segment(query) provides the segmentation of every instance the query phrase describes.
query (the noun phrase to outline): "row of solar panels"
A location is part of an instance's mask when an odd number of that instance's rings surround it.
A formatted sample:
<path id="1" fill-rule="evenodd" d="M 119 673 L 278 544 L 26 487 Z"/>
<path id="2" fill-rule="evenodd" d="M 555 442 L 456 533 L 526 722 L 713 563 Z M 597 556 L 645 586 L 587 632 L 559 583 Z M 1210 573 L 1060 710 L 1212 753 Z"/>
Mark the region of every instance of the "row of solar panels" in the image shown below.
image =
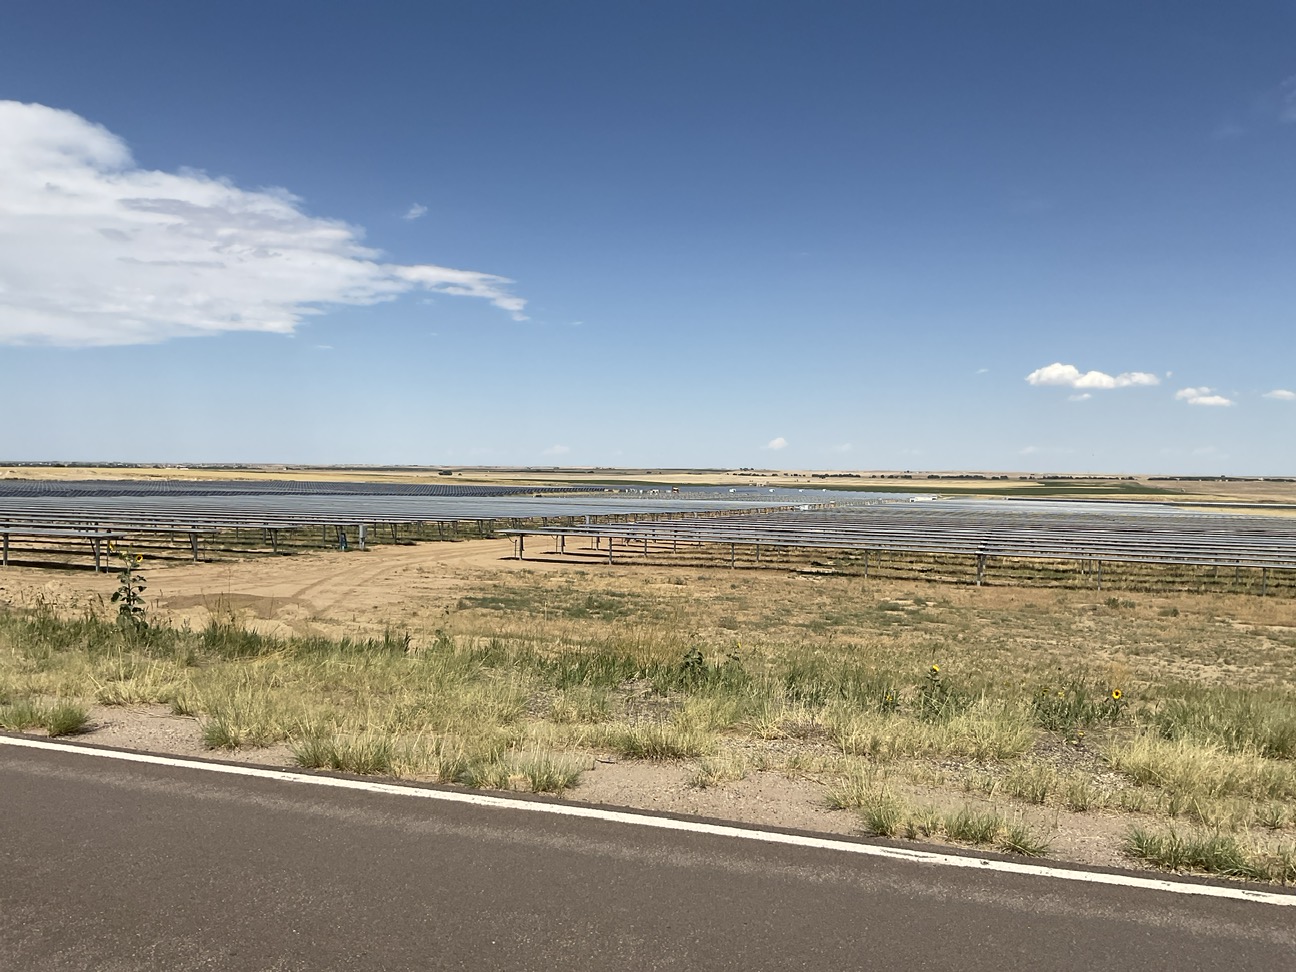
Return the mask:
<path id="1" fill-rule="evenodd" d="M 524 535 L 601 537 L 631 542 L 765 545 L 775 547 L 960 554 L 976 556 L 1266 567 L 1296 569 L 1296 519 L 1140 510 L 1132 505 L 1103 514 L 1092 509 L 1071 517 L 1056 505 L 1048 511 L 1033 509 L 1029 503 L 973 504 L 951 501 L 842 510 L 750 513 L 711 519 L 677 518 L 505 531 Z"/>
<path id="2" fill-rule="evenodd" d="M 620 517 L 671 514 L 700 514 L 771 508 L 770 501 L 663 497 L 576 496 L 561 495 L 489 497 L 435 497 L 292 495 L 277 496 L 203 497 L 192 496 L 75 498 L 0 498 L 0 530 L 16 530 L 22 526 L 77 526 L 122 529 L 177 531 L 243 527 L 276 529 L 323 524 L 341 526 L 396 523 Z"/>
<path id="3" fill-rule="evenodd" d="M 585 487 L 568 485 L 550 486 L 432 483 L 387 483 L 383 482 L 258 480 L 254 481 L 231 480 L 226 481 L 71 480 L 67 481 L 0 479 L 0 497 L 51 497 L 55 498 L 188 496 L 203 497 L 263 495 L 268 496 L 295 495 L 462 497 L 481 497 L 571 493 L 595 491 Z"/>

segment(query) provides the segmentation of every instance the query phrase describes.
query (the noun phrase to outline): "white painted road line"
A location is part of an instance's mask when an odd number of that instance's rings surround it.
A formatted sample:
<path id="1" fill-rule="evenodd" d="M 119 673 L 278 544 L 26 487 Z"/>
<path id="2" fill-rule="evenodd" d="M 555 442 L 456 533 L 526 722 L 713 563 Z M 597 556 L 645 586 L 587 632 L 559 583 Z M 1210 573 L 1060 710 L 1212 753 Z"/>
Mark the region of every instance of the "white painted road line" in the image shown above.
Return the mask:
<path id="1" fill-rule="evenodd" d="M 1261 891 L 1243 887 L 1205 885 L 1113 873 L 1085 871 L 859 843 L 824 837 L 804 836 L 725 825 L 687 821 L 639 813 L 455 791 L 315 775 L 251 766 L 222 764 L 142 753 L 98 749 L 41 739 L 0 735 L 0 745 L 56 752 L 219 774 L 480 806 L 594 820 L 658 829 L 693 833 L 774 844 L 813 848 L 934 866 L 952 867 L 1077 882 L 1227 899 L 1280 906 L 1296 906 L 1296 895 Z"/>

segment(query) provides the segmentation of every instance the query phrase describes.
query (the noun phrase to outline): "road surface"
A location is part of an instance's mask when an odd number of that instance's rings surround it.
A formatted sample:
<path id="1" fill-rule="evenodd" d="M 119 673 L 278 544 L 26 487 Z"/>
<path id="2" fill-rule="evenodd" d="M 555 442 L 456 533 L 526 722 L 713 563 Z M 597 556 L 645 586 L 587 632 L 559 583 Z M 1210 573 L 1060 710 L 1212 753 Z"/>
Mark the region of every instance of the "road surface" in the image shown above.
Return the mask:
<path id="1" fill-rule="evenodd" d="M 534 970 L 974 970 L 1127 968 L 1148 972 L 1219 969 L 1287 971 L 1296 968 L 1296 908 L 863 856 L 830 847 L 803 847 L 590 819 L 208 772 L 196 767 L 156 765 L 0 745 L 0 971 L 24 970 L 400 970 L 449 969 Z"/>

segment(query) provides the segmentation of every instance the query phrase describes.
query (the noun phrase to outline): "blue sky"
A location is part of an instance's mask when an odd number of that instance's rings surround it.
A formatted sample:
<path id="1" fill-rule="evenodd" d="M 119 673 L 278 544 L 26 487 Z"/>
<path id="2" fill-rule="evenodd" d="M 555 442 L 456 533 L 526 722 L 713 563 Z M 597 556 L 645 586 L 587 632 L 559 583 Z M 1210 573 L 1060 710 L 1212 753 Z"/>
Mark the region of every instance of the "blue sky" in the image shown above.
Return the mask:
<path id="1" fill-rule="evenodd" d="M 105 3 L 9 0 L 0 41 L 0 356 L 4 374 L 0 458 L 1070 471 L 1292 475 L 1296 462 L 1296 2 L 675 3 Z"/>

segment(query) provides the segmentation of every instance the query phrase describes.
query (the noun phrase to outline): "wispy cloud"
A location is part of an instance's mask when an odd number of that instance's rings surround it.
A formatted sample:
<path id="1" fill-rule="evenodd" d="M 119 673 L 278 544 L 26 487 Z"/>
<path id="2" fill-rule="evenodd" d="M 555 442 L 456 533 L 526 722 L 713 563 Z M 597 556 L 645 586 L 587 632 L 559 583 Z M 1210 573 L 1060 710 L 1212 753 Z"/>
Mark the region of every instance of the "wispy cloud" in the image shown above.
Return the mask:
<path id="1" fill-rule="evenodd" d="M 1263 397 L 1271 400 L 1288 401 L 1296 401 L 1296 392 L 1284 389 L 1275 389 L 1264 394 Z"/>
<path id="2" fill-rule="evenodd" d="M 568 454 L 572 450 L 566 445 L 556 444 L 548 447 L 543 450 L 542 454 L 548 456 L 559 456 Z"/>
<path id="3" fill-rule="evenodd" d="M 1092 394 L 1088 392 L 1082 392 L 1084 393 L 1079 393 L 1068 396 L 1068 401 L 1075 402 L 1083 402 L 1092 399 Z"/>
<path id="4" fill-rule="evenodd" d="M 1229 122 L 1225 122 L 1218 125 L 1212 130 L 1211 135 L 1212 140 L 1224 142 L 1237 140 L 1246 134 L 1246 129 L 1240 125 Z"/>
<path id="5" fill-rule="evenodd" d="M 831 448 L 830 452 L 842 454 L 851 452 L 853 449 L 853 445 L 848 442 L 835 445 Z"/>
<path id="6" fill-rule="evenodd" d="M 1279 120 L 1285 123 L 1296 123 L 1296 74 L 1283 80 L 1279 86 Z"/>
<path id="7" fill-rule="evenodd" d="M 411 205 L 402 218 L 409 221 L 417 220 L 426 214 L 428 211 L 427 207 L 421 204 L 416 203 Z"/>
<path id="8" fill-rule="evenodd" d="M 1057 386 L 1096 390 L 1138 386 L 1154 386 L 1159 384 L 1160 380 L 1156 375 L 1145 372 L 1125 372 L 1114 376 L 1100 371 L 1092 371 L 1082 372 L 1074 365 L 1057 362 L 1038 369 L 1027 376 L 1025 380 L 1030 384 L 1036 386 Z"/>
<path id="9" fill-rule="evenodd" d="M 1182 389 L 1176 392 L 1174 396 L 1176 400 L 1184 401 L 1191 405 L 1212 406 L 1232 406 L 1235 402 L 1223 396 L 1214 393 L 1212 388 L 1204 387 L 1191 387 Z"/>
<path id="10" fill-rule="evenodd" d="M 766 449 L 775 451 L 784 449 L 788 445 L 788 441 L 785 438 L 780 436 L 769 441 L 763 448 Z"/>
<path id="11" fill-rule="evenodd" d="M 990 369 L 987 367 L 981 367 L 976 370 L 975 375 L 983 375 L 989 373 Z"/>
<path id="12" fill-rule="evenodd" d="M 75 346 L 147 344 L 176 337 L 238 331 L 291 333 L 305 317 L 337 304 L 375 304 L 414 290 L 478 297 L 525 321 L 525 300 L 508 292 L 509 279 L 493 274 L 435 266 L 384 263 L 380 251 L 362 245 L 363 231 L 341 221 L 308 215 L 300 199 L 283 189 L 242 190 L 231 181 L 188 169 L 172 173 L 137 168 L 123 139 L 74 113 L 34 104 L 0 101 L 0 336 L 0 343 Z"/>

